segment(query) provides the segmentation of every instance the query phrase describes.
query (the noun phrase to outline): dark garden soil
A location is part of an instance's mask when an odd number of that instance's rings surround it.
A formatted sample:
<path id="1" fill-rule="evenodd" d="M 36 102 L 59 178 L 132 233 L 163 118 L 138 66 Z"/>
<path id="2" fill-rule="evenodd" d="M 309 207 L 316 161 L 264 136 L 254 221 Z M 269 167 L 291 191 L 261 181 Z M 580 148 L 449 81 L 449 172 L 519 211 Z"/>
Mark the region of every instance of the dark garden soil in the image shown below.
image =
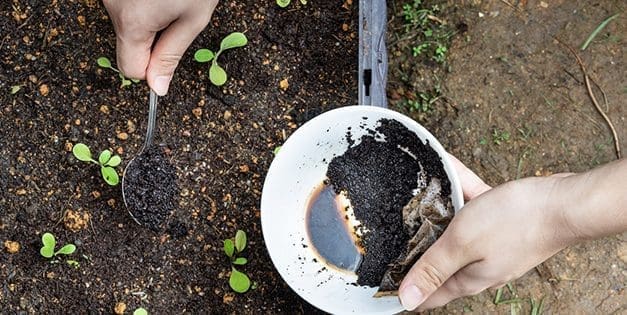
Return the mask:
<path id="1" fill-rule="evenodd" d="M 152 146 L 144 151 L 130 162 L 124 174 L 123 191 L 123 195 L 126 206 L 133 218 L 140 224 L 158 232 L 163 228 L 163 224 L 175 209 L 179 189 L 176 182 L 176 170 L 165 156 L 162 148 L 156 146 Z"/>
<path id="2" fill-rule="evenodd" d="M 413 193 L 419 186 L 418 178 L 422 171 L 427 184 L 433 176 L 439 179 L 447 189 L 442 195 L 450 197 L 450 185 L 439 156 L 432 148 L 421 142 L 416 135 L 396 120 L 381 119 L 379 127 L 362 137 L 360 143 L 351 147 L 343 154 L 334 158 L 329 164 L 326 175 L 338 194 L 345 191 L 353 206 L 356 219 L 364 226 L 358 228 L 369 231 L 359 240 L 365 249 L 362 262 L 356 272 L 358 276 L 357 284 L 373 287 L 379 286 L 389 263 L 393 262 L 405 249 L 410 236 L 404 227 L 402 208 L 412 199 Z M 383 136 L 386 141 L 377 141 L 376 136 Z"/>
<path id="3" fill-rule="evenodd" d="M 124 158 L 119 172 L 141 149 L 145 129 L 148 90 L 143 82 L 121 89 L 116 73 L 96 67 L 96 57 L 115 57 L 113 28 L 99 0 L 48 1 L 13 0 L 0 2 L 0 243 L 0 312 L 66 314 L 111 313 L 124 302 L 127 315 L 141 305 L 153 314 L 260 313 L 312 313 L 316 311 L 288 288 L 272 265 L 261 235 L 259 204 L 263 179 L 273 157 L 273 152 L 299 125 L 327 109 L 356 103 L 357 1 L 311 1 L 305 6 L 294 0 L 288 9 L 279 9 L 273 1 L 221 1 L 209 26 L 195 41 L 180 64 L 168 96 L 160 99 L 158 143 L 166 148 L 165 154 L 176 170 L 179 191 L 176 209 L 162 233 L 137 225 L 124 208 L 120 187 L 106 186 L 96 167 L 76 160 L 71 153 L 73 143 L 84 142 L 95 151 L 110 149 Z M 411 0 L 388 1 L 390 66 L 388 90 L 391 108 L 410 114 L 434 134 L 444 146 L 493 185 L 524 176 L 540 176 L 563 171 L 581 171 L 615 159 L 610 131 L 592 106 L 573 56 L 555 42 L 552 35 L 577 48 L 604 18 L 627 9 L 624 1 L 437 1 L 445 8 L 437 17 L 458 31 L 451 38 L 445 65 L 412 56 L 412 34 L 405 34 L 401 6 Z M 626 308 L 624 283 L 627 258 L 627 235 L 618 235 L 568 248 L 512 284 L 522 300 L 545 298 L 545 308 L 555 313 L 619 313 Z M 608 95 L 607 114 L 614 123 L 624 149 L 627 145 L 625 39 L 627 20 L 623 14 L 609 24 L 586 51 L 580 53 L 590 73 Z M 230 77 L 226 85 L 218 89 L 208 82 L 207 65 L 193 62 L 193 52 L 201 47 L 216 48 L 221 38 L 233 31 L 244 31 L 249 39 L 247 47 L 226 51 L 220 60 Z M 250 262 L 241 268 L 255 284 L 246 294 L 235 294 L 228 285 L 229 262 L 222 250 L 223 240 L 234 236 L 237 229 L 247 231 L 249 242 L 244 254 Z M 59 243 L 75 243 L 78 251 L 70 257 L 81 264 L 77 270 L 65 263 L 52 264 L 38 254 L 42 233 L 53 232 Z M 511 305 L 493 305 L 494 289 L 453 303 L 435 312 L 452 313 L 471 311 L 478 313 L 510 312 Z M 416 100 L 420 92 L 436 90 L 441 94 L 428 111 L 408 111 L 407 100 Z M 529 302 L 520 304 L 528 312 Z"/>

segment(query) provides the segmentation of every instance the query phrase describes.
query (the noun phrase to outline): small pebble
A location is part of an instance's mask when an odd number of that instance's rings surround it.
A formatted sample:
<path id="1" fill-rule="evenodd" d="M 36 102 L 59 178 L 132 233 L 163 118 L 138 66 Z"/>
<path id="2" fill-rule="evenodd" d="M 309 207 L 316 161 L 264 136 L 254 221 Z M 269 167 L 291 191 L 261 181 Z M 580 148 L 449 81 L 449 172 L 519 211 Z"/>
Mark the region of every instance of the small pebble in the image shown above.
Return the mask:
<path id="1" fill-rule="evenodd" d="M 124 314 L 125 311 L 127 306 L 126 305 L 124 302 L 119 302 L 115 305 L 114 310 L 115 314 L 119 314 L 118 315 Z"/>
<path id="2" fill-rule="evenodd" d="M 4 242 L 4 246 L 7 252 L 11 254 L 13 254 L 17 253 L 20 249 L 20 245 L 19 243 L 15 241 L 10 241 L 8 240 Z"/>

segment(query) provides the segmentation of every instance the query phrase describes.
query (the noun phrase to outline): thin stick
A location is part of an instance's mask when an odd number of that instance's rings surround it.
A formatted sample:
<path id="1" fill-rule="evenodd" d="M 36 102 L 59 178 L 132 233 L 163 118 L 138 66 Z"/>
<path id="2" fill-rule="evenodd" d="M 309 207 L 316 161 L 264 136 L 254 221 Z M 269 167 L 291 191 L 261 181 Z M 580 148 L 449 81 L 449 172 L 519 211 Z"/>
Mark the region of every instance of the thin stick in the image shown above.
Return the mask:
<path id="1" fill-rule="evenodd" d="M 605 28 L 608 23 L 619 15 L 619 13 L 617 13 L 607 18 L 601 23 L 598 25 L 596 29 L 592 32 L 584 43 L 581 47 L 581 51 L 584 51 L 603 28 Z"/>
<path id="2" fill-rule="evenodd" d="M 619 141 L 618 136 L 614 127 L 608 116 L 606 114 L 601 108 L 591 88 L 590 79 L 588 75 L 585 67 L 581 59 L 575 50 L 571 47 L 563 42 L 557 37 L 553 36 L 553 38 L 570 51 L 575 57 L 584 75 L 584 79 L 588 94 L 592 101 L 596 109 L 601 115 L 604 119 L 611 131 L 613 136 L 616 153 L 618 159 L 622 158 L 621 154 L 621 150 Z"/>

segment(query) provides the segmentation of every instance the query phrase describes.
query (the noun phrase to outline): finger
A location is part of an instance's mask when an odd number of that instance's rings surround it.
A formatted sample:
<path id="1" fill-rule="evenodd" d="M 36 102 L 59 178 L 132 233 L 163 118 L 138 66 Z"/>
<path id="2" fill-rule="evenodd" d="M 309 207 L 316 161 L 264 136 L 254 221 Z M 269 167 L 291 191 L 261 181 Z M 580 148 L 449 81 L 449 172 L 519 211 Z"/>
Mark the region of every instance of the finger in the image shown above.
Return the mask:
<path id="1" fill-rule="evenodd" d="M 399 288 L 399 296 L 403 307 L 407 310 L 413 310 L 426 300 L 454 274 L 462 268 L 472 262 L 470 258 L 465 256 L 464 251 L 458 250 L 448 238 L 446 232 L 442 237 L 435 242 L 423 255 L 411 269 L 405 277 Z"/>
<path id="2" fill-rule="evenodd" d="M 134 34 L 129 34 L 125 32 L 119 33 L 116 39 L 116 50 L 118 66 L 123 75 L 129 78 L 138 79 L 142 80 L 146 78 L 146 70 L 150 61 L 151 51 L 151 46 L 156 34 L 155 32 L 141 31 Z"/>
<path id="3" fill-rule="evenodd" d="M 574 175 L 576 175 L 576 173 L 568 172 L 566 173 L 558 173 L 550 175 L 550 177 L 556 177 L 561 178 L 568 177 Z"/>
<path id="4" fill-rule="evenodd" d="M 149 85 L 158 95 L 162 96 L 167 93 L 171 79 L 178 64 L 184 53 L 195 38 L 208 23 L 211 16 L 210 13 L 205 17 L 197 18 L 193 19 L 181 17 L 164 30 L 154 47 L 148 64 L 147 75 L 147 80 Z"/>
<path id="5" fill-rule="evenodd" d="M 464 194 L 464 198 L 466 201 L 471 200 L 475 198 L 485 192 L 491 189 L 491 186 L 487 185 L 484 181 L 454 156 L 452 154 L 448 154 L 452 162 L 454 167 L 458 174 L 462 185 L 462 190 Z"/>
<path id="6" fill-rule="evenodd" d="M 491 285 L 488 279 L 478 279 L 470 274 L 468 267 L 465 267 L 451 277 L 426 300 L 421 304 L 418 310 L 422 311 L 442 306 L 454 300 L 462 297 L 476 295 Z M 472 266 L 477 266 L 477 263 L 469 265 Z"/>

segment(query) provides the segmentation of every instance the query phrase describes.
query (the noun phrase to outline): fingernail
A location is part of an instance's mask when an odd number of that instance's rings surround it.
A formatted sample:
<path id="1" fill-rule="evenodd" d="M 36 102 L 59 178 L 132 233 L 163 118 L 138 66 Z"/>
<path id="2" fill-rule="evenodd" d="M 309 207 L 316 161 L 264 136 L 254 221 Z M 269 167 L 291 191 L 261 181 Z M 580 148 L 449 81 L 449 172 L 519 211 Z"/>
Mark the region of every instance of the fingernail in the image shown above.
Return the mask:
<path id="1" fill-rule="evenodd" d="M 153 89 L 156 93 L 157 95 L 162 96 L 166 95 L 168 91 L 170 80 L 170 76 L 157 76 L 154 81 Z"/>
<path id="2" fill-rule="evenodd" d="M 400 290 L 399 297 L 403 306 L 407 311 L 411 311 L 417 308 L 423 301 L 423 296 L 419 289 L 414 284 L 409 286 L 405 287 Z"/>

